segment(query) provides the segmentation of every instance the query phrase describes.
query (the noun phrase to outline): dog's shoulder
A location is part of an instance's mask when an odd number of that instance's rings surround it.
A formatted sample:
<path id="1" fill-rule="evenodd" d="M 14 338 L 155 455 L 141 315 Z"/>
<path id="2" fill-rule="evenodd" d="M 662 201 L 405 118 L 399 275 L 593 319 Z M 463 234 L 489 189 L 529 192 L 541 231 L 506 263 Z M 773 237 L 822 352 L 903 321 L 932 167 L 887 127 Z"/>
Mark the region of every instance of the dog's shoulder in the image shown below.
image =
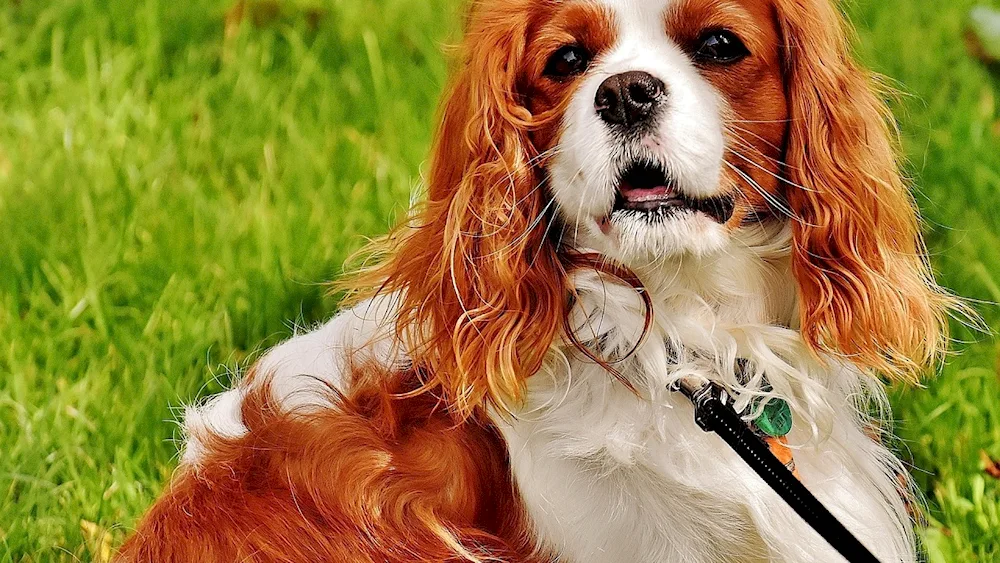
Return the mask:
<path id="1" fill-rule="evenodd" d="M 337 394 L 348 392 L 354 367 L 368 365 L 389 367 L 406 362 L 405 356 L 394 335 L 394 297 L 387 295 L 364 301 L 340 312 L 331 319 L 306 331 L 301 331 L 270 350 L 226 391 L 184 409 L 183 429 L 185 437 L 181 463 L 195 466 L 205 455 L 206 443 L 216 437 L 230 439 L 242 437 L 248 431 L 243 412 L 246 398 L 251 392 L 266 392 L 270 406 L 286 412 L 334 408 Z"/>

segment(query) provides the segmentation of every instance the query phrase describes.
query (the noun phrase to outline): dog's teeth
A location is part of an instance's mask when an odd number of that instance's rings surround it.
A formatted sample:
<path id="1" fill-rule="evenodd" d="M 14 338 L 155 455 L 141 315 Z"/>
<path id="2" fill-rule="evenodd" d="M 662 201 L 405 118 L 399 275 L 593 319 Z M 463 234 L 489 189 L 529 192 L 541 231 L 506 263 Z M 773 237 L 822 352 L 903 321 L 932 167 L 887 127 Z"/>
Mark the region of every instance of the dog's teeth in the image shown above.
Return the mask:
<path id="1" fill-rule="evenodd" d="M 623 168 L 618 181 L 614 210 L 646 214 L 650 217 L 662 218 L 685 209 L 702 213 L 721 223 L 725 223 L 731 218 L 734 208 L 734 203 L 731 197 L 695 198 L 683 195 L 667 170 L 659 163 L 644 161 L 636 161 Z"/>

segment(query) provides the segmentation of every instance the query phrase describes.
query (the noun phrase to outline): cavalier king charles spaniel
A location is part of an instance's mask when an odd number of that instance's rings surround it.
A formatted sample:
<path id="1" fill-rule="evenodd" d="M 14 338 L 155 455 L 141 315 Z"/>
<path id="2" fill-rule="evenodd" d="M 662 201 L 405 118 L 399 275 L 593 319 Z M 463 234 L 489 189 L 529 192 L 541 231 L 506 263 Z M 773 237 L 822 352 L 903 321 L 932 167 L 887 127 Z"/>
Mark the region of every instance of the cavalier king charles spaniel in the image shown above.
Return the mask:
<path id="1" fill-rule="evenodd" d="M 691 403 L 672 389 L 680 379 L 695 375 L 721 385 L 754 428 L 773 404 L 791 411 L 791 427 L 764 437 L 810 490 L 884 563 L 918 560 L 906 471 L 884 443 L 889 415 L 880 377 L 913 381 L 943 354 L 950 296 L 932 280 L 913 202 L 900 173 L 891 120 L 874 78 L 852 59 L 846 26 L 833 0 L 476 0 L 470 8 L 461 59 L 444 101 L 423 200 L 345 284 L 353 297 L 336 318 L 271 350 L 231 390 L 185 412 L 186 443 L 178 473 L 118 556 L 123 562 L 356 562 L 475 561 L 594 563 L 624 562 L 839 561 L 838 555 L 719 439 L 695 425 Z"/>

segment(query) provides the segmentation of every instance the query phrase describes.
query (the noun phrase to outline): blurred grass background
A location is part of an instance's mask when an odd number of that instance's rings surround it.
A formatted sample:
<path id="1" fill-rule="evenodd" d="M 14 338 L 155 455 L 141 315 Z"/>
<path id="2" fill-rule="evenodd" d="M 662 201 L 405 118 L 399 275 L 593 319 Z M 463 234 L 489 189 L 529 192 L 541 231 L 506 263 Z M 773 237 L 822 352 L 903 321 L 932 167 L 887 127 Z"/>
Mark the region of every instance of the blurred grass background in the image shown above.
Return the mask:
<path id="1" fill-rule="evenodd" d="M 169 477 L 175 464 L 175 406 L 224 388 L 227 370 L 290 333 L 291 323 L 306 324 L 327 317 L 336 305 L 319 284 L 337 275 L 348 253 L 391 224 L 418 183 L 433 124 L 434 104 L 446 77 L 445 45 L 457 38 L 461 13 L 456 0 L 247 0 L 110 0 L 0 0 L 0 562 L 105 560 Z M 946 285 L 965 297 L 1000 302 L 1000 80 L 967 55 L 962 39 L 964 16 L 975 0 L 853 0 L 847 7 L 859 29 L 859 55 L 906 93 L 896 106 L 937 269 Z M 1000 482 L 983 474 L 981 450 L 1000 458 L 1000 350 L 991 339 L 957 328 L 959 354 L 925 390 L 897 389 L 893 393 L 903 456 L 911 460 L 932 509 L 923 535 L 932 561 L 1000 561 Z M 1000 328 L 1000 308 L 980 305 L 990 325 Z"/>

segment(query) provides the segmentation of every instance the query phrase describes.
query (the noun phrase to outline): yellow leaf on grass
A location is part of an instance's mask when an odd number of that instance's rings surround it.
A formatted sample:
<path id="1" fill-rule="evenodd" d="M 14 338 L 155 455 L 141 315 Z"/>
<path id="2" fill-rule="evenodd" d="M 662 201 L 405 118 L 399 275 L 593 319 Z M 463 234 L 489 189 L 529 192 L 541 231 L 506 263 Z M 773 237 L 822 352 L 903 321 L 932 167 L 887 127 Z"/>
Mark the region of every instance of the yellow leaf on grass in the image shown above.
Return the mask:
<path id="1" fill-rule="evenodd" d="M 94 563 L 110 563 L 112 556 L 112 535 L 110 531 L 93 522 L 81 519 L 80 524 L 81 532 L 88 550 L 92 556 Z"/>

